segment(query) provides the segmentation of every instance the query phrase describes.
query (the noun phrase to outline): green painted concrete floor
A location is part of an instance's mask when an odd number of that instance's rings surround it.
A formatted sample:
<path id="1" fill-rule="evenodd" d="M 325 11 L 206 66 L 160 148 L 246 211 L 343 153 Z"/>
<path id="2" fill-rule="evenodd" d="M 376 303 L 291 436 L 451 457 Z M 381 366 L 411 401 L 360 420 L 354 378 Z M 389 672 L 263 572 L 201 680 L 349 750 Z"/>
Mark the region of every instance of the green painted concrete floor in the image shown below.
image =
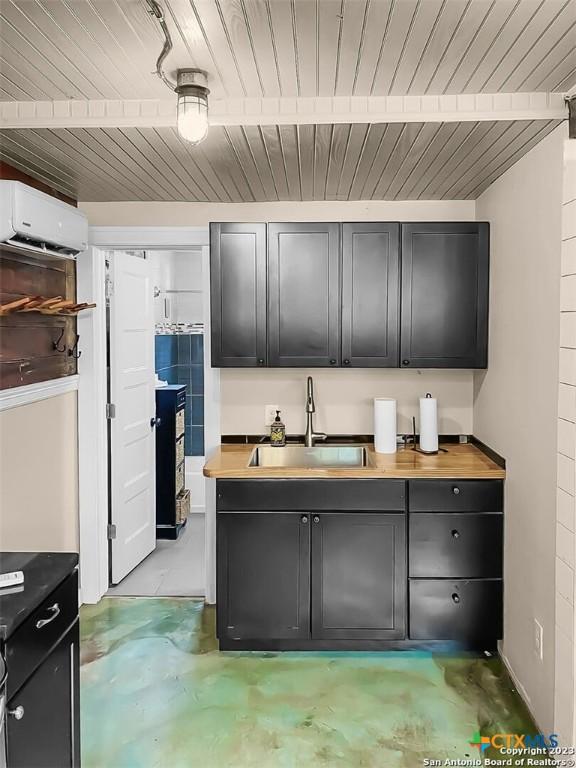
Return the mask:
<path id="1" fill-rule="evenodd" d="M 498 658 L 417 653 L 296 653 L 218 652 L 214 637 L 214 611 L 191 599 L 109 598 L 81 610 L 81 704 L 82 768 L 418 768 L 425 759 L 478 758 L 478 750 L 469 744 L 475 733 L 536 733 L 536 728 Z"/>

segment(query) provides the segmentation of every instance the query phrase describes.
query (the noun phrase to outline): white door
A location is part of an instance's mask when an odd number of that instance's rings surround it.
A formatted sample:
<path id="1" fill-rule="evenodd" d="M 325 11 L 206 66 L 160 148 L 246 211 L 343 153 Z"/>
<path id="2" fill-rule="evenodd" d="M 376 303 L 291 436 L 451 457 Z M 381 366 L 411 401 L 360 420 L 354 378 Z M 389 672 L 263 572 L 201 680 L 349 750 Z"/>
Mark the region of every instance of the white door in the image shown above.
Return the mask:
<path id="1" fill-rule="evenodd" d="M 150 261 L 132 253 L 113 252 L 110 269 L 111 290 L 110 307 L 110 401 L 115 408 L 111 424 L 111 521 L 115 529 L 111 544 L 111 580 L 116 585 L 156 547 L 155 518 L 155 433 L 154 308 Z"/>

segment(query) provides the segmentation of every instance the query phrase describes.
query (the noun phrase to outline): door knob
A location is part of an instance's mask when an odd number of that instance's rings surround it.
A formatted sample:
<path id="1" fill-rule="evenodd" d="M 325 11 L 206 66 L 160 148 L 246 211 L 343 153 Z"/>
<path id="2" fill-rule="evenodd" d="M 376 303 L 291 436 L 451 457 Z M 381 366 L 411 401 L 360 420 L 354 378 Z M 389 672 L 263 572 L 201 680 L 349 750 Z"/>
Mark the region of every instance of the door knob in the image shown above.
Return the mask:
<path id="1" fill-rule="evenodd" d="M 402 361 L 402 365 L 407 366 L 411 363 L 410 362 L 408 359 L 403 359 Z"/>
<path id="2" fill-rule="evenodd" d="M 308 522 L 308 517 L 305 515 L 301 517 L 301 521 L 304 525 L 305 524 Z"/>
<path id="3" fill-rule="evenodd" d="M 20 720 L 24 717 L 25 711 L 23 706 L 19 705 L 14 709 L 12 710 L 8 710 L 8 715 L 15 718 L 16 720 Z"/>
<path id="4" fill-rule="evenodd" d="M 314 516 L 313 520 L 315 524 L 320 522 L 320 520 L 319 516 Z"/>
<path id="5" fill-rule="evenodd" d="M 460 490 L 459 487 L 455 486 L 456 487 L 453 487 L 452 491 L 454 495 L 458 495 L 460 494 Z"/>
<path id="6" fill-rule="evenodd" d="M 451 531 L 451 534 L 453 538 L 458 539 L 460 536 L 460 534 L 458 530 L 455 529 Z"/>
<path id="7" fill-rule="evenodd" d="M 263 358 L 259 358 L 258 361 L 258 365 L 264 365 L 264 361 L 265 362 Z"/>
<path id="8" fill-rule="evenodd" d="M 150 420 L 150 428 L 153 429 L 160 424 L 160 420 L 154 417 L 153 416 Z"/>
<path id="9" fill-rule="evenodd" d="M 336 359 L 330 359 L 330 365 L 335 365 L 336 363 Z"/>
<path id="10" fill-rule="evenodd" d="M 456 604 L 460 602 L 460 597 L 457 593 L 453 593 L 452 595 L 452 599 L 455 604 L 456 602 Z"/>
<path id="11" fill-rule="evenodd" d="M 343 365 L 350 365 L 350 360 L 348 359 L 344 359 L 343 363 L 345 364 Z"/>

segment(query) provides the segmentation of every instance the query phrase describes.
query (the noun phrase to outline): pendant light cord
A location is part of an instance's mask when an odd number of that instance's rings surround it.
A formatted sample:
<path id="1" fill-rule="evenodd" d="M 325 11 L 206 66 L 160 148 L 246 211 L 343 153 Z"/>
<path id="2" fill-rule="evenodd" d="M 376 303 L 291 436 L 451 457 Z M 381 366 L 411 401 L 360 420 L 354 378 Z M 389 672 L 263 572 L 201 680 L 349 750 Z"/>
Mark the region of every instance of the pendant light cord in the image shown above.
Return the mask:
<path id="1" fill-rule="evenodd" d="M 156 73 L 168 88 L 169 87 L 173 92 L 177 86 L 167 77 L 163 69 L 164 61 L 173 47 L 172 39 L 161 7 L 156 0 L 145 0 L 149 8 L 149 12 L 159 23 L 164 35 L 165 41 L 161 52 L 156 63 Z"/>

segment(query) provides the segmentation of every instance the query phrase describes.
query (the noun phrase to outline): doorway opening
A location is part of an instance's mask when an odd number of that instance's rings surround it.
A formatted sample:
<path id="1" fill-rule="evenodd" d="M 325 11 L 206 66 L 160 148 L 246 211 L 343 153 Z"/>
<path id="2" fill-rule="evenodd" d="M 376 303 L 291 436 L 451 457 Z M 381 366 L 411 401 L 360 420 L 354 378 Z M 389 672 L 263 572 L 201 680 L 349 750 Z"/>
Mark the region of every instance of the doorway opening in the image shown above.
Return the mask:
<path id="1" fill-rule="evenodd" d="M 206 593 L 205 558 L 205 484 L 202 472 L 205 453 L 204 426 L 205 422 L 204 371 L 206 364 L 204 337 L 205 297 L 202 247 L 185 250 L 144 249 L 107 251 L 107 331 L 109 403 L 116 407 L 109 422 L 109 562 L 110 584 L 107 596 L 184 596 L 203 597 Z M 153 460 L 128 432 L 139 424 L 153 445 Z M 128 421 L 121 419 L 116 399 L 122 399 L 129 412 Z M 130 556 L 131 543 L 139 538 L 143 541 L 136 556 Z M 151 493 L 141 490 L 148 483 Z M 126 517 L 129 522 L 128 528 L 123 527 Z"/>

